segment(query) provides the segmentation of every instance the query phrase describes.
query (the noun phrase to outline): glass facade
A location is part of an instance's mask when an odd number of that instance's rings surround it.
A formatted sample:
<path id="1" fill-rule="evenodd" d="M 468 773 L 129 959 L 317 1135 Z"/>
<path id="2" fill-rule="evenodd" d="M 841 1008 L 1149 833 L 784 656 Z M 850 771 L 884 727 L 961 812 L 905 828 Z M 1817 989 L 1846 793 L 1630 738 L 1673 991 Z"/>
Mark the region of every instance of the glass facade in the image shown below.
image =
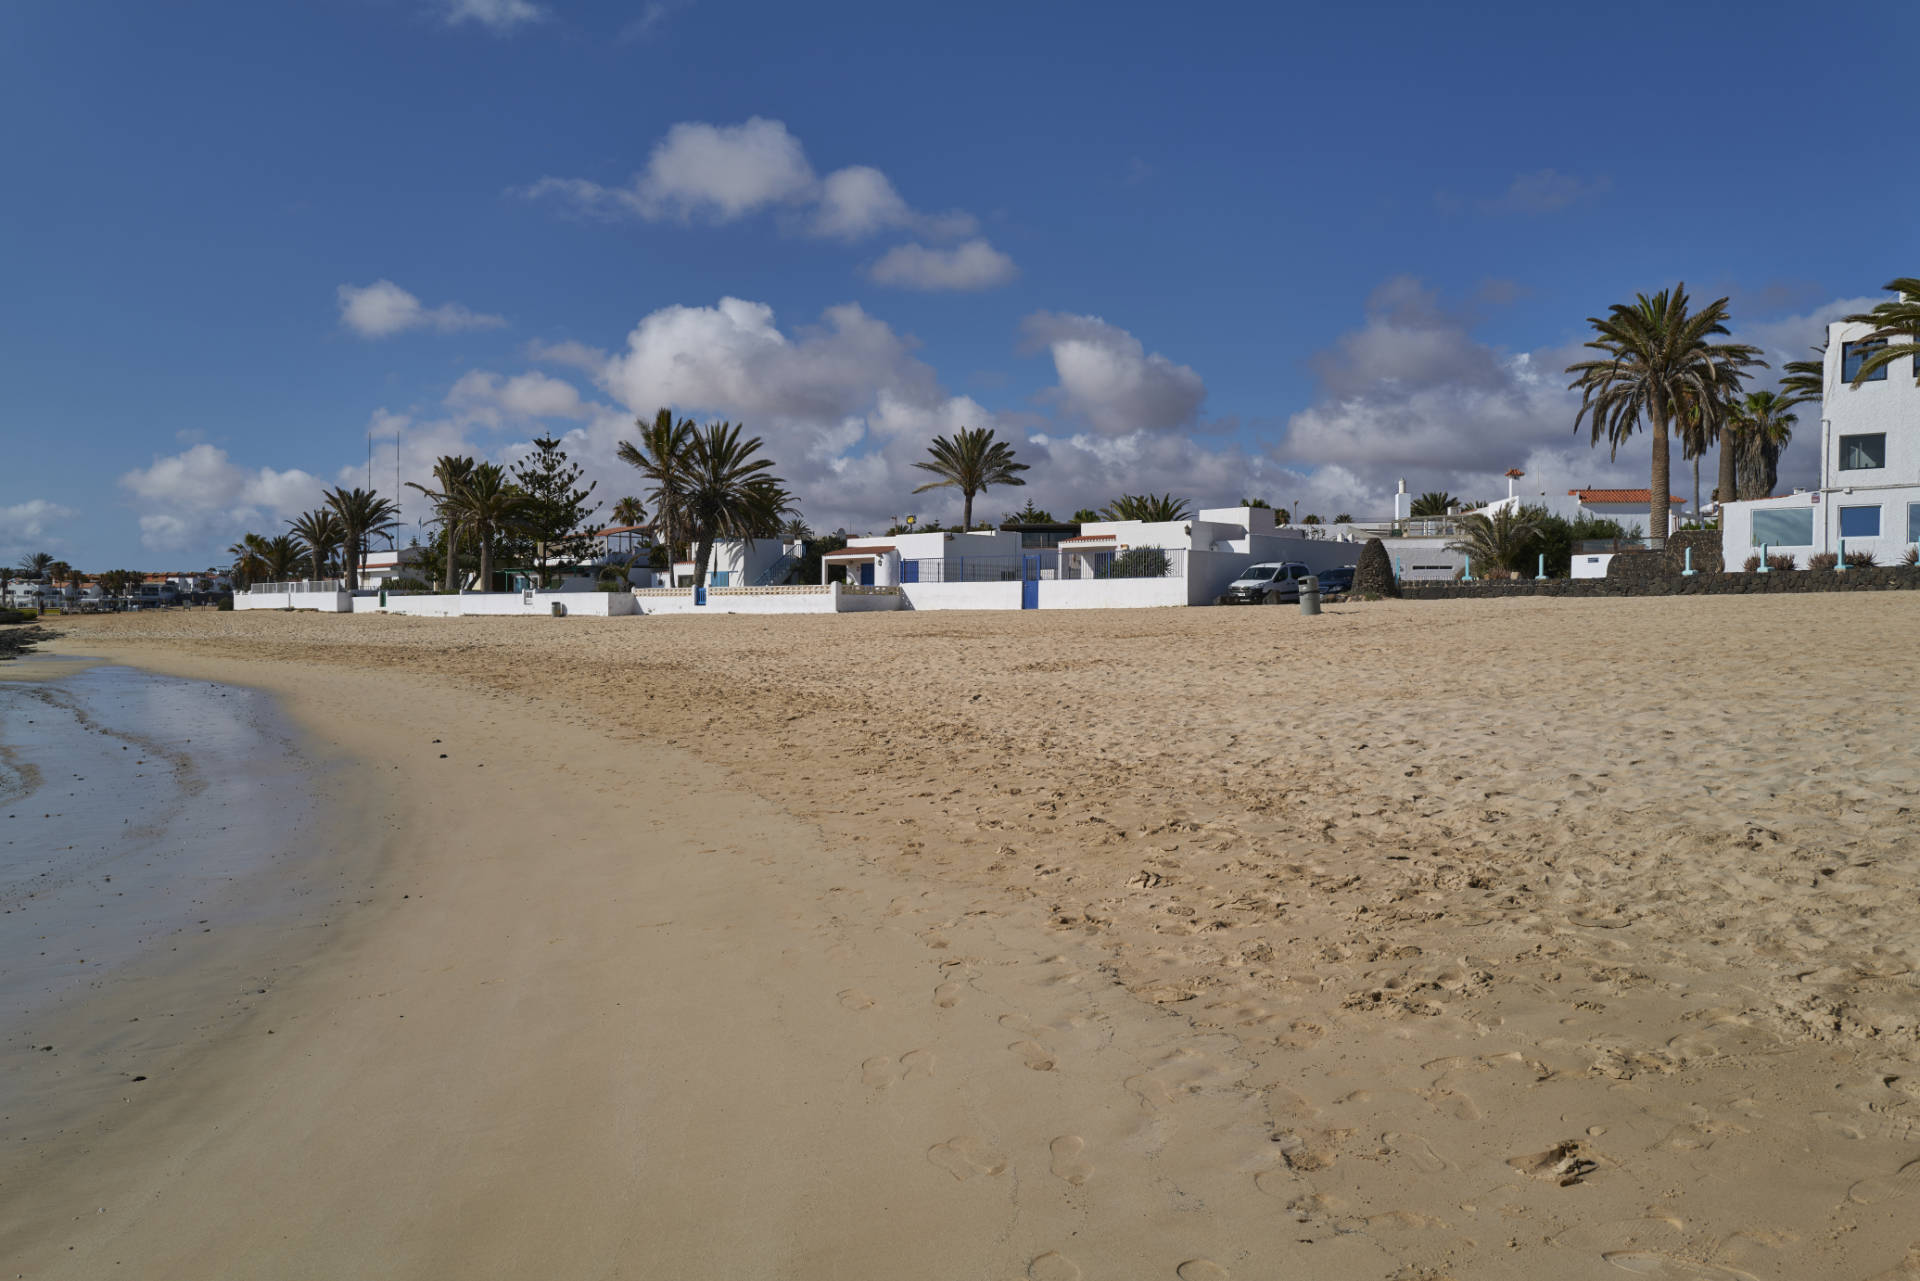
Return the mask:
<path id="1" fill-rule="evenodd" d="M 1840 536 L 1846 538 L 1878 538 L 1881 526 L 1881 509 L 1877 506 L 1844 506 L 1839 509 Z"/>
<path id="2" fill-rule="evenodd" d="M 1755 509 L 1752 514 L 1751 543 L 1756 548 L 1762 545 L 1791 547 L 1798 546 L 1811 546 L 1813 542 L 1813 512 L 1810 507 L 1795 508 Z"/>
<path id="3" fill-rule="evenodd" d="M 1885 340 L 1863 341 L 1843 343 L 1843 380 L 1849 383 L 1858 375 L 1861 367 L 1869 356 L 1887 345 Z M 1883 366 L 1867 377 L 1866 381 L 1881 381 L 1887 379 L 1887 368 Z"/>
<path id="4" fill-rule="evenodd" d="M 1886 439 L 1884 432 L 1874 434 L 1844 435 L 1839 438 L 1839 470 L 1881 469 L 1885 467 Z"/>

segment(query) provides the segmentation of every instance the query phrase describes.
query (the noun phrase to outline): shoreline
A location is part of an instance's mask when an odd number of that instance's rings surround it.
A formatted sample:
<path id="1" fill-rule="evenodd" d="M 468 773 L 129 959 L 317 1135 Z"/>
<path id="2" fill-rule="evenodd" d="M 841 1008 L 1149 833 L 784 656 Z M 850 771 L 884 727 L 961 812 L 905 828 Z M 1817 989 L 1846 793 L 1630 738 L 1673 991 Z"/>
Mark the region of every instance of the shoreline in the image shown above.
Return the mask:
<path id="1" fill-rule="evenodd" d="M 1915 712 L 1905 685 L 1881 689 L 1886 645 L 1920 610 L 1899 596 L 1832 604 L 1731 598 L 1594 610 L 1563 605 L 1339 610 L 1314 632 L 1287 617 L 973 618 L 628 624 L 171 619 L 89 629 L 63 645 L 198 663 L 288 691 L 407 799 L 386 832 L 446 831 L 388 868 L 361 943 L 315 967 L 308 1017 L 361 1026 L 369 1004 L 401 998 L 499 1087 L 431 1104 L 435 1117 L 483 1136 L 485 1160 L 425 1141 L 407 1193 L 430 1220 L 407 1229 L 369 1208 L 357 1263 L 376 1275 L 514 1275 L 534 1243 L 569 1250 L 567 1275 L 877 1276 L 939 1272 L 1084 1276 L 1262 1274 L 1600 1277 L 1668 1267 L 1710 1276 L 1901 1275 L 1915 1192 L 1914 930 L 1893 913 L 1915 881 L 1910 738 L 1876 737 Z M 260 1276 L 339 1257 L 318 1234 L 269 1250 L 252 1227 L 221 1261 Z M 502 1239 L 447 1207 L 480 1202 L 501 1218 L 588 1168 L 546 1225 Z M 1660 654 L 1696 641 L 1709 654 L 1685 700 L 1633 701 Z M 1267 694 L 1252 710 L 1180 678 L 1186 652 L 1276 656 L 1231 670 L 1232 694 Z M 1842 703 L 1857 686 L 1879 690 L 1846 738 L 1803 723 L 1806 708 Z M 358 1115 L 374 1086 L 336 1062 L 300 1078 Z M 385 1163 L 378 1133 L 321 1144 L 318 1168 Z M 439 768 L 479 743 L 518 785 Z M 461 747 L 425 757 L 410 727 L 459 723 Z M 480 968 L 523 997 L 506 1011 L 500 993 L 432 979 Z M 609 1003 L 670 1031 L 674 1053 L 612 1020 Z M 1447 654 L 1499 642 L 1498 667 L 1450 663 Z M 1569 648 L 1599 618 L 1629 644 Z M 375 1097 L 402 1109 L 425 1088 L 395 1077 Z M 1763 663 L 1773 703 L 1731 697 Z M 810 659 L 860 651 L 862 681 Z M 348 1202 L 321 1195 L 293 1221 L 311 1226 Z M 1258 714 L 1304 684 L 1326 697 Z M 599 834 L 542 826 L 542 804 Z M 1387 652 L 1416 686 L 1373 678 Z M 208 1091 L 201 1116 L 230 1116 L 234 1098 Z M 534 945 L 513 912 L 558 928 Z M 663 1197 L 686 1230 L 646 1218 Z M 471 1041 L 474 1019 L 511 1044 Z"/>

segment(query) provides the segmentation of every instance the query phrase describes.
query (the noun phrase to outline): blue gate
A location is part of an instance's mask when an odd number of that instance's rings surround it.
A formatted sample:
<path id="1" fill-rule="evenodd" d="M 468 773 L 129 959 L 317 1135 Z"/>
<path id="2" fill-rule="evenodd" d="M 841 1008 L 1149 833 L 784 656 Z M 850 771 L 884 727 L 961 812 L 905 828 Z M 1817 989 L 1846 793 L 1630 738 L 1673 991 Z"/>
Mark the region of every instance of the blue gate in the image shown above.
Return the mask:
<path id="1" fill-rule="evenodd" d="M 918 560 L 902 560 L 900 564 L 899 580 L 900 584 L 918 583 L 920 566 Z"/>
<path id="2" fill-rule="evenodd" d="M 859 585 L 869 587 L 874 586 L 874 564 L 870 561 L 859 565 Z"/>
<path id="3" fill-rule="evenodd" d="M 1037 609 L 1039 605 L 1039 585 L 1040 557 L 1036 555 L 1028 555 L 1022 557 L 1022 609 Z"/>

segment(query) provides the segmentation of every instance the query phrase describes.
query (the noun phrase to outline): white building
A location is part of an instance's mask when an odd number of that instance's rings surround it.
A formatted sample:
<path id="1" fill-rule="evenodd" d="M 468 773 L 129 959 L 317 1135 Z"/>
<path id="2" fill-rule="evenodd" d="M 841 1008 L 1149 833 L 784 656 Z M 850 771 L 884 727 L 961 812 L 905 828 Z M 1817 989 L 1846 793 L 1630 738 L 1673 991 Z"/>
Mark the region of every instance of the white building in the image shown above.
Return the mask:
<path id="1" fill-rule="evenodd" d="M 1881 564 L 1897 563 L 1907 547 L 1920 543 L 1920 371 L 1910 359 L 1898 359 L 1856 388 L 1850 384 L 1871 348 L 1863 339 L 1873 327 L 1859 323 L 1836 322 L 1828 326 L 1819 439 L 1821 465 L 1818 489 L 1763 499 L 1721 505 L 1723 563 L 1727 571 L 1741 571 L 1749 557 L 1762 553 L 1793 556 L 1800 567 L 1816 553 L 1868 552 Z"/>

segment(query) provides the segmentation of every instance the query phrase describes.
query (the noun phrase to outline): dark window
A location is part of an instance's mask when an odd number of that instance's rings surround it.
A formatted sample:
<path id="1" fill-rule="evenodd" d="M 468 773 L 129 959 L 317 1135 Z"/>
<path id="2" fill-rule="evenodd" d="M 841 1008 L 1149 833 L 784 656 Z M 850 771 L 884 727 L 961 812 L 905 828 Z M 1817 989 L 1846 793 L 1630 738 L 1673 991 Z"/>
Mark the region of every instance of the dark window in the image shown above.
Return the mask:
<path id="1" fill-rule="evenodd" d="M 1869 356 L 1888 345 L 1885 339 L 1877 340 L 1865 340 L 1843 343 L 1843 379 L 1850 384 L 1860 371 L 1861 367 Z M 1865 381 L 1878 381 L 1887 379 L 1887 367 L 1883 366 L 1867 377 Z"/>
<path id="2" fill-rule="evenodd" d="M 1881 469 L 1885 467 L 1885 433 L 1844 435 L 1839 438 L 1839 470 Z"/>
<path id="3" fill-rule="evenodd" d="M 1879 506 L 1842 506 L 1840 510 L 1840 533 L 1843 538 L 1876 538 L 1880 536 L 1881 510 Z"/>

